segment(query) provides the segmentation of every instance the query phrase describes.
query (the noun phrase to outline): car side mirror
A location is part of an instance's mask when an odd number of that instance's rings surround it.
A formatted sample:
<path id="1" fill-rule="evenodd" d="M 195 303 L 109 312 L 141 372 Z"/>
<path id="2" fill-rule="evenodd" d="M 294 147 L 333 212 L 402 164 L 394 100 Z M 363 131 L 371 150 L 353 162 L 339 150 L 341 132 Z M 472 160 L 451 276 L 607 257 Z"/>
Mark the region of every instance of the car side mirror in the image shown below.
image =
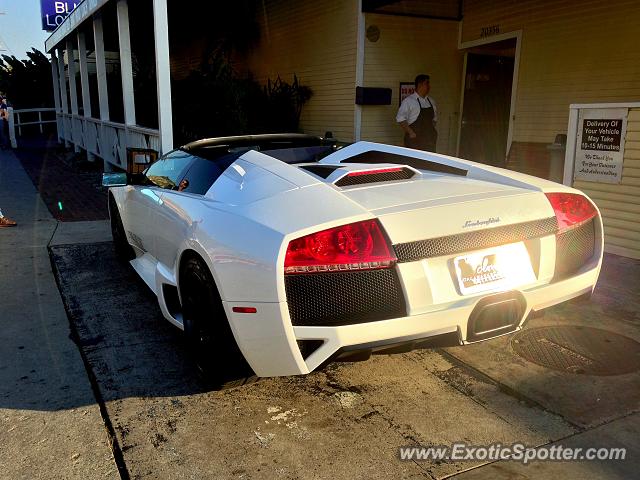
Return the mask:
<path id="1" fill-rule="evenodd" d="M 125 186 L 129 183 L 127 173 L 103 173 L 102 182 L 102 186 L 107 187 L 112 187 Z"/>

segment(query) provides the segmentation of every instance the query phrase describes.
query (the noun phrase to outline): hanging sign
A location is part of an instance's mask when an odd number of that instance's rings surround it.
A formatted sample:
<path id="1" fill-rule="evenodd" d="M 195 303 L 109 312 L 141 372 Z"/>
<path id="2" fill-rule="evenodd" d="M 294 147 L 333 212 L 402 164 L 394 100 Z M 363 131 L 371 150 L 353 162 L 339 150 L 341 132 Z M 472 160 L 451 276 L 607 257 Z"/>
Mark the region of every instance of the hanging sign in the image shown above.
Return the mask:
<path id="1" fill-rule="evenodd" d="M 574 167 L 574 178 L 580 180 L 607 183 L 621 183 L 628 110 L 627 108 L 614 108 L 612 109 L 584 109 L 579 111 L 576 152 Z"/>
<path id="2" fill-rule="evenodd" d="M 56 29 L 81 1 L 63 1 L 41 0 L 42 29 L 48 31 L 52 31 Z"/>

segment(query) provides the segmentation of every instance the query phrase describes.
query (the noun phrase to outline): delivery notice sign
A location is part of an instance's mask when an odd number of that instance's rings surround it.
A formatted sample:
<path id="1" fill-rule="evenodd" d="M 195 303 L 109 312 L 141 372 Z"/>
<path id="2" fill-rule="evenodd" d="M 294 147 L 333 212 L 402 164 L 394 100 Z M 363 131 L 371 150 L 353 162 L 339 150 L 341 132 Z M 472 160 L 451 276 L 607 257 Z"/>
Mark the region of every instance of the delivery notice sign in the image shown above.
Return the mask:
<path id="1" fill-rule="evenodd" d="M 585 181 L 609 183 L 621 183 L 628 108 L 615 108 L 613 109 L 584 109 L 580 111 L 578 119 L 578 130 L 574 171 L 574 178 Z"/>

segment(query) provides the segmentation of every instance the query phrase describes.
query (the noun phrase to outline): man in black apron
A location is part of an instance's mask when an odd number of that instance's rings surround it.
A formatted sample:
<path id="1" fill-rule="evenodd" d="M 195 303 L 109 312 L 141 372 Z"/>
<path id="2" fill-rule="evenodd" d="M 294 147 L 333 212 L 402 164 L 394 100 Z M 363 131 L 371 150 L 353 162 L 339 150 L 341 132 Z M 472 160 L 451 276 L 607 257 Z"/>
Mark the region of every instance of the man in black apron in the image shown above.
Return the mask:
<path id="1" fill-rule="evenodd" d="M 421 74 L 416 77 L 415 82 L 415 92 L 404 99 L 398 112 L 396 119 L 405 132 L 404 139 L 404 146 L 411 148 L 434 152 L 436 151 L 437 136 L 437 132 L 435 127 L 437 119 L 437 113 L 435 102 L 428 95 L 430 88 L 429 76 Z"/>

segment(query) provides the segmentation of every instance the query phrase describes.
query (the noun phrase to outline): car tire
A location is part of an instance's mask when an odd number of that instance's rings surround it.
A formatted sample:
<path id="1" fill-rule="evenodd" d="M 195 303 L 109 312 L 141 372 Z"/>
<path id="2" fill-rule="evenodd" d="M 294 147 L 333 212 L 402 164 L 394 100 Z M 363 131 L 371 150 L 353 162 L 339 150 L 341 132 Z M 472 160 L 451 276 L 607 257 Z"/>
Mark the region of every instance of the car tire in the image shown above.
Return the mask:
<path id="1" fill-rule="evenodd" d="M 201 258 L 191 257 L 185 261 L 180 270 L 179 279 L 186 346 L 196 365 L 201 378 L 209 388 L 220 390 L 237 387 L 255 381 L 256 377 L 238 347 L 226 316 L 221 299 L 209 269 Z"/>
<path id="2" fill-rule="evenodd" d="M 135 258 L 135 252 L 128 242 L 124 228 L 118 208 L 113 196 L 109 195 L 109 200 L 110 222 L 114 247 L 116 255 L 120 260 L 127 262 Z"/>

